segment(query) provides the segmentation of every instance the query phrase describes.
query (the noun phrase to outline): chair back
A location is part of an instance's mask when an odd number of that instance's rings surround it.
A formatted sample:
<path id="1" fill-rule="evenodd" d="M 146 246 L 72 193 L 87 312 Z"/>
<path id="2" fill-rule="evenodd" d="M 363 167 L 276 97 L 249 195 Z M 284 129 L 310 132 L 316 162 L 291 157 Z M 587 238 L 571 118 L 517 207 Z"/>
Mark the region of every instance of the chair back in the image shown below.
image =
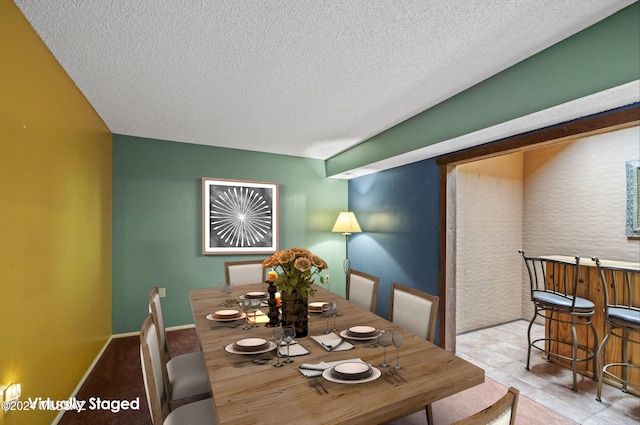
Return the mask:
<path id="1" fill-rule="evenodd" d="M 165 391 L 164 382 L 164 374 L 160 350 L 158 344 L 157 328 L 153 322 L 152 314 L 148 314 L 142 325 L 140 333 L 140 354 L 145 391 L 150 412 L 151 418 L 153 424 L 162 424 L 164 420 L 169 413 L 169 405 L 168 396 Z"/>
<path id="2" fill-rule="evenodd" d="M 157 333 L 159 338 L 159 345 L 165 364 L 169 359 L 169 354 L 165 328 L 160 297 L 158 287 L 154 285 L 149 295 L 149 311 L 153 317 L 153 321 L 156 326 Z"/>
<path id="3" fill-rule="evenodd" d="M 592 257 L 593 261 L 596 263 L 599 273 L 604 296 L 605 306 L 605 319 L 608 321 L 621 319 L 626 322 L 634 322 L 636 323 L 640 321 L 640 269 L 610 263 L 604 264 L 600 261 L 598 257 Z M 625 320 L 626 317 L 631 320 Z"/>
<path id="4" fill-rule="evenodd" d="M 251 260 L 247 261 L 224 262 L 225 272 L 225 280 L 236 285 L 251 284 L 256 283 L 265 282 L 266 278 L 265 270 L 262 266 L 262 260 Z"/>
<path id="5" fill-rule="evenodd" d="M 436 324 L 439 304 L 439 297 L 408 287 L 393 282 L 392 286 L 390 306 L 390 321 L 419 336 L 433 343 L 435 339 Z"/>
<path id="6" fill-rule="evenodd" d="M 455 422 L 450 425 L 513 425 L 515 421 L 517 407 L 519 396 L 519 392 L 515 387 L 510 387 L 506 395 L 490 406 L 485 409 L 466 418 Z"/>
<path id="7" fill-rule="evenodd" d="M 577 297 L 573 296 L 578 291 L 580 260 L 580 256 L 575 256 L 574 262 L 559 258 L 553 257 L 536 257 L 526 255 L 523 250 L 519 250 L 523 258 L 528 273 L 530 284 L 530 295 L 532 301 L 544 302 L 545 298 L 544 293 L 552 294 L 555 300 L 557 296 L 567 299 L 568 311 L 574 311 Z"/>
<path id="8" fill-rule="evenodd" d="M 361 307 L 375 313 L 376 307 L 379 282 L 379 278 L 350 268 L 346 290 L 346 298 Z"/>

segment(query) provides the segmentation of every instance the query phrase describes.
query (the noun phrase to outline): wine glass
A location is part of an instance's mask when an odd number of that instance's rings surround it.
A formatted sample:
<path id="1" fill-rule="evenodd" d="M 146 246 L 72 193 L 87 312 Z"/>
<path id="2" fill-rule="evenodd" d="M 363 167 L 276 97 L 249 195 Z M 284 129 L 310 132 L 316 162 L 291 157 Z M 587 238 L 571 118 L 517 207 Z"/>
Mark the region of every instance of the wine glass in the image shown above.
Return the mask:
<path id="1" fill-rule="evenodd" d="M 249 330 L 250 329 L 249 324 L 249 319 L 248 312 L 250 311 L 251 307 L 251 300 L 248 299 L 244 299 L 240 301 L 240 305 L 242 309 L 245 314 L 245 324 L 243 328 L 241 329 L 245 330 Z"/>
<path id="2" fill-rule="evenodd" d="M 276 367 L 280 367 L 284 365 L 279 361 L 280 357 L 280 347 L 284 337 L 282 328 L 275 328 L 272 332 L 272 336 L 273 340 L 276 345 L 276 348 L 277 362 L 272 366 Z"/>
<path id="3" fill-rule="evenodd" d="M 282 327 L 283 335 L 283 340 L 287 346 L 287 358 L 282 362 L 286 363 L 290 363 L 294 361 L 290 359 L 289 350 L 290 344 L 292 343 L 294 339 L 296 334 L 295 329 L 293 326 L 284 326 Z"/>
<path id="4" fill-rule="evenodd" d="M 390 345 L 392 344 L 392 333 L 388 330 L 381 330 L 378 337 L 378 342 L 383 348 L 384 346 L 384 354 L 383 363 L 379 365 L 384 368 L 391 366 L 386 362 L 386 348 Z"/>
<path id="5" fill-rule="evenodd" d="M 399 364 L 399 350 L 401 345 L 402 345 L 404 337 L 403 333 L 401 330 L 397 330 L 392 332 L 392 341 L 393 345 L 397 348 L 396 359 L 396 364 L 394 368 L 394 369 L 398 370 L 402 368 Z"/>
<path id="6" fill-rule="evenodd" d="M 322 309 L 321 314 L 322 312 L 322 317 L 326 319 L 326 329 L 323 333 L 328 334 L 330 333 L 329 326 L 329 320 L 332 314 L 331 305 L 332 304 L 324 303 L 326 304 L 322 304 Z"/>
<path id="7" fill-rule="evenodd" d="M 250 326 L 253 327 L 260 327 L 257 323 L 257 312 L 259 308 L 261 305 L 261 300 L 259 299 L 250 299 L 250 306 L 251 310 L 253 313 L 253 325 Z"/>
<path id="8" fill-rule="evenodd" d="M 220 291 L 221 294 L 225 294 L 225 290 L 226 282 L 224 281 L 219 281 L 218 283 L 218 287 Z M 224 306 L 226 305 L 224 297 L 224 295 L 222 295 L 223 297 L 220 302 L 219 306 Z"/>
<path id="9" fill-rule="evenodd" d="M 235 288 L 233 283 L 229 282 L 226 282 L 225 284 L 224 291 L 227 295 L 231 295 L 234 291 Z M 226 306 L 230 307 L 232 306 L 231 299 L 229 299 L 228 298 Z"/>
<path id="10" fill-rule="evenodd" d="M 336 317 L 339 310 L 339 305 L 337 301 L 332 301 L 331 303 L 332 309 L 331 309 L 333 317 L 333 326 L 332 331 L 337 331 L 336 324 Z"/>

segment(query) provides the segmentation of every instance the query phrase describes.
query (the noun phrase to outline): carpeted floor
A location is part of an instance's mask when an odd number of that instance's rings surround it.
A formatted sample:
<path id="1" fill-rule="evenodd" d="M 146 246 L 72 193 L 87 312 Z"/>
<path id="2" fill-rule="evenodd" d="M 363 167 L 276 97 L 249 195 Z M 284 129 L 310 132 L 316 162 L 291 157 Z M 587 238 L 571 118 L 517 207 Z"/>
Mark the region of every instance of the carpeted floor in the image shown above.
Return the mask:
<path id="1" fill-rule="evenodd" d="M 139 354 L 139 336 L 133 336 L 113 339 L 76 396 L 78 400 L 88 400 L 93 397 L 105 400 L 132 400 L 139 399 L 139 410 L 121 410 L 116 413 L 106 410 L 86 410 L 79 413 L 71 411 L 65 413 L 59 423 L 61 425 L 104 425 L 110 424 L 135 425 L 147 425 L 151 424 L 143 383 Z M 435 425 L 448 424 L 483 409 L 506 393 L 506 387 L 488 378 L 485 383 L 433 404 L 433 408 Z M 571 420 L 525 397 L 520 396 L 516 423 L 526 425 L 576 425 Z M 173 356 L 200 349 L 194 328 L 168 331 L 167 336 L 171 354 Z M 405 418 L 392 422 L 393 425 L 424 425 L 427 421 L 423 410 Z M 179 402 L 171 407 L 195 400 L 186 399 Z M 300 424 L 306 424 L 303 419 Z"/>
<path id="2" fill-rule="evenodd" d="M 110 410 L 86 410 L 80 413 L 72 411 L 66 412 L 57 424 L 64 425 L 152 425 L 145 394 L 139 352 L 140 336 L 130 337 L 114 338 L 110 343 L 77 394 L 75 399 L 87 401 L 87 406 L 91 397 L 103 400 L 132 400 L 139 399 L 139 409 L 121 410 L 115 414 Z M 169 331 L 167 337 L 172 356 L 200 350 L 194 328 Z M 199 399 L 199 398 L 181 400 L 172 405 L 174 408 L 184 403 Z"/>

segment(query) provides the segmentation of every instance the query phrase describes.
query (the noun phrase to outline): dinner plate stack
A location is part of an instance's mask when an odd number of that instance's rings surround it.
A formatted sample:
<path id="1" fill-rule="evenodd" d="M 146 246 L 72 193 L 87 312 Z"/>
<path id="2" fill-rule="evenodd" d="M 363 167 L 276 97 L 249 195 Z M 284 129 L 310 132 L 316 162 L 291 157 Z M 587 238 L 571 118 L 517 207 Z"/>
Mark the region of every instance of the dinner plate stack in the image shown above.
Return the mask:
<path id="1" fill-rule="evenodd" d="M 233 347 L 236 351 L 245 352 L 255 352 L 264 350 L 269 347 L 269 343 L 267 340 L 260 338 L 247 338 L 236 341 L 233 345 Z"/>
<path id="2" fill-rule="evenodd" d="M 367 364 L 359 362 L 346 362 L 337 365 L 331 369 L 331 375 L 337 379 L 350 381 L 361 380 L 368 378 L 372 373 L 372 368 Z"/>
<path id="3" fill-rule="evenodd" d="M 326 304 L 328 304 L 324 302 L 312 302 L 308 304 L 308 312 L 319 313 L 323 312 L 322 311 L 322 306 Z"/>
<path id="4" fill-rule="evenodd" d="M 369 326 L 354 326 L 347 329 L 347 334 L 349 337 L 360 338 L 372 338 L 378 336 L 378 331 L 376 328 Z"/>
<path id="5" fill-rule="evenodd" d="M 245 294 L 245 298 L 250 299 L 260 299 L 268 297 L 266 292 L 255 291 L 257 292 L 248 292 Z"/>
<path id="6" fill-rule="evenodd" d="M 213 313 L 213 317 L 214 319 L 225 320 L 237 319 L 241 317 L 241 312 L 237 310 L 221 310 Z"/>

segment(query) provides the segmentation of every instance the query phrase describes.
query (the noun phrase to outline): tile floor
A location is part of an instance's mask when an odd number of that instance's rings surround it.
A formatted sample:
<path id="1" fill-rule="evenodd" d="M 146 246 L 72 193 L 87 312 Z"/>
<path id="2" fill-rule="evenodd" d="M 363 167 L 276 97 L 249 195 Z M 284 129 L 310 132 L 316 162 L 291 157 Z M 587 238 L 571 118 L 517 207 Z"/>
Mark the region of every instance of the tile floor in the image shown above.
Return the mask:
<path id="1" fill-rule="evenodd" d="M 638 424 L 640 420 L 640 397 L 623 393 L 621 390 L 608 385 L 603 385 L 602 402 L 596 401 L 596 382 L 587 377 L 578 374 L 578 392 L 571 390 L 572 375 L 570 370 L 545 361 L 540 351 L 536 350 L 532 351 L 530 372 L 525 369 L 527 354 L 527 321 L 520 320 L 506 324 L 459 335 L 456 340 L 456 354 L 484 369 L 487 376 L 506 386 L 513 386 L 519 389 L 521 394 L 557 412 L 579 424 L 586 425 L 607 425 Z M 540 337 L 544 336 L 544 326 L 534 325 L 534 333 Z"/>

